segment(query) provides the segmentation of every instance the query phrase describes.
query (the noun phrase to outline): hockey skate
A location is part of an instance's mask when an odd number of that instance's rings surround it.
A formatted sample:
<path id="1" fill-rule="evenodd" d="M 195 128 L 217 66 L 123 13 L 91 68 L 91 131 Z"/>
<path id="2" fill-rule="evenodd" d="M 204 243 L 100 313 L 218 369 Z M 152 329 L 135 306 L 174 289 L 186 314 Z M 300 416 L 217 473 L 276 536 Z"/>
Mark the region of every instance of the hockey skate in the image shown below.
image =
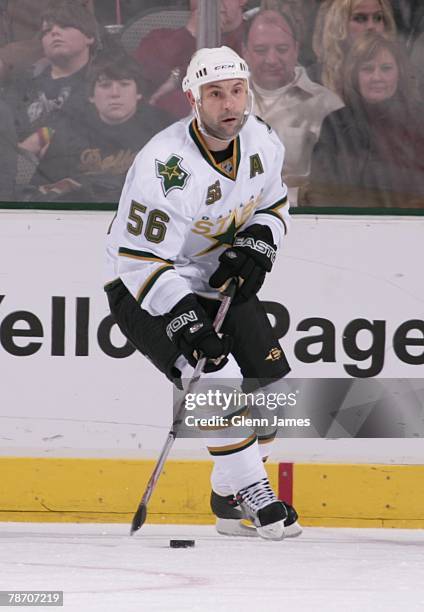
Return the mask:
<path id="1" fill-rule="evenodd" d="M 221 496 L 216 493 L 212 489 L 210 501 L 211 508 L 216 517 L 216 529 L 219 534 L 231 536 L 254 537 L 258 536 L 257 530 L 249 519 L 239 503 L 233 495 Z M 286 502 L 282 502 L 286 508 L 287 513 L 287 517 L 285 521 L 285 537 L 294 537 L 299 536 L 302 532 L 302 528 L 298 521 L 298 516 L 295 508 Z"/>
<path id="2" fill-rule="evenodd" d="M 283 540 L 285 533 L 285 529 L 284 524 L 287 517 L 287 512 L 283 503 L 277 499 L 269 483 L 268 478 L 262 478 L 261 480 L 240 490 L 236 496 L 237 501 L 240 503 L 242 510 L 253 523 L 256 528 L 258 535 L 264 539 L 273 540 Z"/>

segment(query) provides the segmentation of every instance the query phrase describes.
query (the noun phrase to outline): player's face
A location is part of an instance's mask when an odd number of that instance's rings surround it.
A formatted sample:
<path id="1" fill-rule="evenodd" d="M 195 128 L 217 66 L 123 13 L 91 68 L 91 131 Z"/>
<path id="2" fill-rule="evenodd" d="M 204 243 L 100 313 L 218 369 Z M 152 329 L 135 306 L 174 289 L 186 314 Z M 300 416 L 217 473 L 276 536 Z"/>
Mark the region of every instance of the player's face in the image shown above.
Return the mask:
<path id="1" fill-rule="evenodd" d="M 201 93 L 201 103 L 199 106 L 199 112 L 201 120 L 207 131 L 211 135 L 224 140 L 229 140 L 235 137 L 243 125 L 244 113 L 247 107 L 248 98 L 246 81 L 242 79 L 230 79 L 207 84 L 202 86 Z"/>
<path id="2" fill-rule="evenodd" d="M 390 98 L 394 95 L 397 89 L 399 73 L 396 61 L 392 54 L 386 49 L 382 49 L 376 54 L 375 58 L 360 65 L 358 73 L 358 81 L 360 93 L 365 100 L 370 103 L 378 103 Z"/>
<path id="3" fill-rule="evenodd" d="M 245 58 L 248 63 L 254 82 L 264 89 L 273 90 L 284 86 L 292 81 L 294 77 L 294 71 L 298 56 L 298 46 L 292 35 L 288 26 L 283 20 L 277 21 L 275 23 L 262 21 L 259 19 L 252 25 L 249 35 L 245 52 Z"/>
<path id="4" fill-rule="evenodd" d="M 132 79 L 127 79 L 113 80 L 105 77 L 100 79 L 95 83 L 94 95 L 89 99 L 95 106 L 102 121 L 108 124 L 119 124 L 123 123 L 132 117 L 136 113 L 138 102 L 142 96 L 138 94 L 136 82 Z"/>
<path id="5" fill-rule="evenodd" d="M 380 33 L 384 31 L 385 29 L 384 15 L 380 4 L 378 0 L 363 0 L 355 5 L 354 6 L 348 24 L 348 29 L 349 41 L 353 40 L 364 31 L 374 31 Z"/>
<path id="6" fill-rule="evenodd" d="M 88 53 L 90 47 L 93 43 L 94 39 L 88 37 L 82 32 L 75 27 L 61 26 L 57 24 L 47 24 L 45 21 L 42 26 L 42 44 L 45 56 L 52 61 L 64 58 L 70 58 L 78 56 L 83 53 Z"/>

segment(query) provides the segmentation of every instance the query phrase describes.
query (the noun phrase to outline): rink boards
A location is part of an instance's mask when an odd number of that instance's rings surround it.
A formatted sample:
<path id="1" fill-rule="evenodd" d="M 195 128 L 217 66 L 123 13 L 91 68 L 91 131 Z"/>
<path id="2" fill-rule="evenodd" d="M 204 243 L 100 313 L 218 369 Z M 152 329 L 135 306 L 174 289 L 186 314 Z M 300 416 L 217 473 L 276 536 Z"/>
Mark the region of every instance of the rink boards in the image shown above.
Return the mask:
<path id="1" fill-rule="evenodd" d="M 0 237 L 0 360 L 1 390 L 0 403 L 1 469 L 0 520 L 129 521 L 171 423 L 171 390 L 147 360 L 133 353 L 117 330 L 112 327 L 102 286 L 104 236 L 114 212 L 24 212 L 1 212 Z M 424 218 L 358 217 L 354 219 L 296 216 L 283 253 L 260 295 L 271 307 L 272 316 L 295 376 L 309 378 L 343 377 L 373 374 L 385 378 L 423 378 L 424 346 L 422 257 Z M 304 439 L 277 440 L 272 458 L 292 464 L 268 466 L 273 482 L 289 500 L 290 492 L 305 525 L 424 527 L 424 453 L 421 439 L 313 440 Z M 199 441 L 178 440 L 152 503 L 148 520 L 155 522 L 212 522 L 208 504 L 210 464 Z"/>
<path id="2" fill-rule="evenodd" d="M 0 464 L 3 485 L 0 494 L 0 521 L 83 522 L 130 523 L 154 464 L 152 460 L 90 459 L 68 458 L 63 459 L 39 458 L 1 457 Z M 381 527 L 424 528 L 424 465 L 382 465 L 304 464 L 274 463 L 267 466 L 271 482 L 281 499 L 294 503 L 304 526 Z M 210 461 L 181 461 L 169 460 L 149 506 L 148 523 L 208 524 L 214 522 L 209 507 L 209 476 L 212 465 Z"/>

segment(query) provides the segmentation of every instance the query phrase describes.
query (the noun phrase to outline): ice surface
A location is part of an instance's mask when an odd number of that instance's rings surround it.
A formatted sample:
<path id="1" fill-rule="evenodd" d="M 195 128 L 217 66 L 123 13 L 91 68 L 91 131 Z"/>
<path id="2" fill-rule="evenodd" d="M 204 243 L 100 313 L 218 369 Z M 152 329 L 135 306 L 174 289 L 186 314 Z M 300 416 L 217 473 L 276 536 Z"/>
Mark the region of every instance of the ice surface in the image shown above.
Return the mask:
<path id="1" fill-rule="evenodd" d="M 145 525 L 134 537 L 129 537 L 129 525 L 9 523 L 1 523 L 0 528 L 0 590 L 64 590 L 64 609 L 82 612 L 173 611 L 219 612 L 223 611 L 288 612 L 383 612 L 399 611 L 412 612 L 424 610 L 424 532 L 419 530 L 307 528 L 299 538 L 277 542 L 219 536 L 211 526 Z M 169 549 L 169 540 L 175 538 L 196 539 L 195 549 Z"/>

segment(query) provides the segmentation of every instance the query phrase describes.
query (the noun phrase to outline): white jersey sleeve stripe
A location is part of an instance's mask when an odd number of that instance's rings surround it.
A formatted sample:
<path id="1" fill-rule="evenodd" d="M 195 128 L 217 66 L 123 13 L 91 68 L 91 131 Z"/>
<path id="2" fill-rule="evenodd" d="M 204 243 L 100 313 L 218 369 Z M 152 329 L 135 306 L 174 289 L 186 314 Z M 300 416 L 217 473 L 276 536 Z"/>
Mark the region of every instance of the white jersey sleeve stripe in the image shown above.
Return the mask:
<path id="1" fill-rule="evenodd" d="M 288 230 L 288 201 L 287 196 L 285 196 L 267 208 L 256 210 L 253 218 L 253 222 L 257 222 L 258 216 L 263 215 L 270 215 L 275 218 L 279 220 L 283 224 L 284 228 L 284 233 L 287 234 Z"/>
<path id="2" fill-rule="evenodd" d="M 172 265 L 166 264 L 161 266 L 153 271 L 148 277 L 138 292 L 136 298 L 140 305 L 144 299 L 155 283 L 161 275 L 169 270 L 173 270 L 174 268 Z"/>
<path id="3" fill-rule="evenodd" d="M 162 263 L 168 263 L 172 265 L 173 261 L 159 257 L 153 253 L 145 251 L 141 251 L 122 247 L 119 250 L 119 256 L 134 259 L 145 261 Z"/>

